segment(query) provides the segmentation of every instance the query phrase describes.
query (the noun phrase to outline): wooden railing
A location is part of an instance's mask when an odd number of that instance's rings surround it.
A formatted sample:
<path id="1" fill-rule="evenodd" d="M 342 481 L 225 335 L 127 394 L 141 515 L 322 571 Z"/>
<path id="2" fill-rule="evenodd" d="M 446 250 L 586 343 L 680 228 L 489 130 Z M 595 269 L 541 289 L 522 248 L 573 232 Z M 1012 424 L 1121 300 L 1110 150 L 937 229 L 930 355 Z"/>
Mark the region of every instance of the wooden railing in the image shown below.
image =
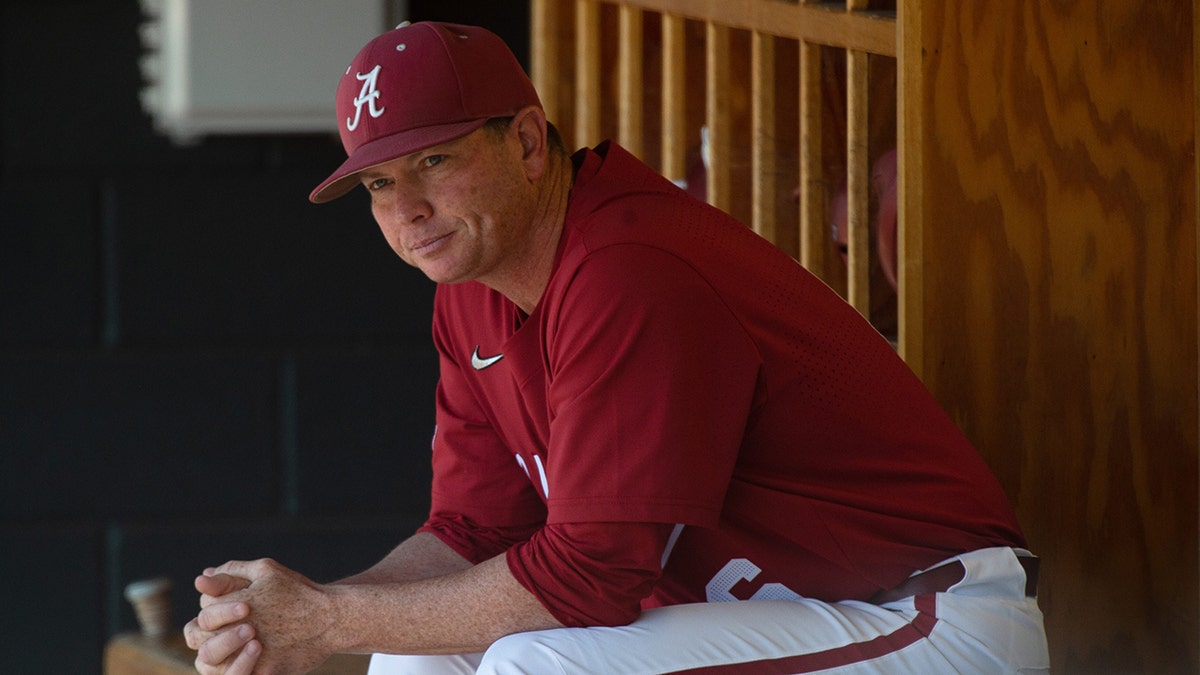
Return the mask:
<path id="1" fill-rule="evenodd" d="M 1030 545 L 1042 557 L 1041 596 L 1055 673 L 1196 673 L 1200 641 L 1197 583 L 1197 308 L 1200 88 L 1200 2 L 965 3 L 948 0 L 900 0 L 894 14 L 852 6 L 776 0 L 534 0 L 533 72 L 551 115 L 576 145 L 610 136 L 638 148 L 646 161 L 673 179 L 686 179 L 700 126 L 710 127 L 714 159 L 709 196 L 775 242 L 864 309 L 863 221 L 870 218 L 862 199 L 869 165 L 893 141 L 898 151 L 899 277 L 896 312 L 900 353 L 989 462 L 1014 504 Z M 847 174 L 850 209 L 849 274 L 831 246 L 825 197 L 833 193 Z M 775 209 L 799 185 L 800 203 Z M 891 65 L 893 93 L 878 72 Z"/>
<path id="2" fill-rule="evenodd" d="M 548 113 L 571 146 L 591 145 L 611 137 L 679 184 L 703 174 L 703 186 L 689 185 L 714 205 L 733 214 L 825 280 L 887 335 L 902 336 L 896 302 L 910 278 L 891 286 L 879 273 L 879 252 L 873 250 L 871 163 L 896 145 L 897 14 L 865 0 L 826 3 L 790 0 L 532 0 L 532 75 Z M 843 180 L 847 227 L 841 242 L 835 242 L 830 215 Z"/>

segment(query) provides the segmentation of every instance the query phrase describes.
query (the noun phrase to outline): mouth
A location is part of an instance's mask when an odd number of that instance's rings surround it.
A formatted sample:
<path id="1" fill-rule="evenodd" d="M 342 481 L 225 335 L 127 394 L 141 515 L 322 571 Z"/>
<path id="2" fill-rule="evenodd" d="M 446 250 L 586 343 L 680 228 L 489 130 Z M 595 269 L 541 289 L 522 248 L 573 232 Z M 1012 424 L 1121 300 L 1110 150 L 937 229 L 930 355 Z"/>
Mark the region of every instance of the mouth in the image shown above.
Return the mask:
<path id="1" fill-rule="evenodd" d="M 420 240 L 416 242 L 408 247 L 409 252 L 414 255 L 423 256 L 428 255 L 438 250 L 447 243 L 454 233 L 452 232 Z"/>

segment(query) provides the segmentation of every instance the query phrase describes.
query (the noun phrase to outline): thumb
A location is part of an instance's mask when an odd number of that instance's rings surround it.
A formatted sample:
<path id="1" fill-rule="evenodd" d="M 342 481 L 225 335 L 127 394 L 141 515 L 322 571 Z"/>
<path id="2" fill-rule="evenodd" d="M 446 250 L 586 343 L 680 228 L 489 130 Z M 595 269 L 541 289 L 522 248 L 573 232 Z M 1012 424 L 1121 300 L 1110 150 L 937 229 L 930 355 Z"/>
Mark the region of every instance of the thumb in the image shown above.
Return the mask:
<path id="1" fill-rule="evenodd" d="M 250 585 L 250 581 L 240 577 L 220 573 L 212 575 L 201 575 L 197 577 L 194 583 L 195 588 L 204 596 L 217 597 L 245 589 Z M 201 597 L 201 604 L 204 605 L 204 597 Z"/>
<path id="2" fill-rule="evenodd" d="M 238 560 L 231 560 L 217 567 L 204 571 L 210 575 L 230 575 L 243 578 L 252 581 L 277 570 L 282 567 L 269 557 L 257 560 L 248 561 Z"/>

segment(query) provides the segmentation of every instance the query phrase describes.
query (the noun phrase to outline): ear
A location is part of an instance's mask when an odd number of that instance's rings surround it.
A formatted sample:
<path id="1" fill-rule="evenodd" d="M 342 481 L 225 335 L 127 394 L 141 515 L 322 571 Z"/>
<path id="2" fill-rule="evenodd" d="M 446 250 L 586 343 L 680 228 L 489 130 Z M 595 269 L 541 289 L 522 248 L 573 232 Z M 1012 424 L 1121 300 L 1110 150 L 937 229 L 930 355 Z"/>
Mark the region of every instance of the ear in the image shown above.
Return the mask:
<path id="1" fill-rule="evenodd" d="M 539 179 L 545 171 L 548 157 L 548 141 L 547 120 L 544 112 L 539 106 L 529 106 L 518 112 L 513 118 L 510 125 L 510 134 L 514 134 L 520 143 L 522 150 L 522 160 L 526 169 L 527 178 L 531 181 Z"/>

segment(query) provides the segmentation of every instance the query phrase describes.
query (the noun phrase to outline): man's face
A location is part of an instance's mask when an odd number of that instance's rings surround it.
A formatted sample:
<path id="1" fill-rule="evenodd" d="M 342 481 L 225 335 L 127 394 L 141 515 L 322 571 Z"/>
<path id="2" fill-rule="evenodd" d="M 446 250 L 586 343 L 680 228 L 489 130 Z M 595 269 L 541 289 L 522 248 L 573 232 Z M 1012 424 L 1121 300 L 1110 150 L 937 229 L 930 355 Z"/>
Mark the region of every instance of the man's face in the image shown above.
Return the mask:
<path id="1" fill-rule="evenodd" d="M 360 179 L 371 195 L 372 213 L 393 250 L 406 262 L 422 270 L 432 280 L 441 284 L 472 280 L 484 282 L 520 269 L 534 212 L 535 193 L 522 161 L 522 145 L 514 134 L 501 135 L 483 127 L 465 137 L 393 160 L 362 172 Z"/>

